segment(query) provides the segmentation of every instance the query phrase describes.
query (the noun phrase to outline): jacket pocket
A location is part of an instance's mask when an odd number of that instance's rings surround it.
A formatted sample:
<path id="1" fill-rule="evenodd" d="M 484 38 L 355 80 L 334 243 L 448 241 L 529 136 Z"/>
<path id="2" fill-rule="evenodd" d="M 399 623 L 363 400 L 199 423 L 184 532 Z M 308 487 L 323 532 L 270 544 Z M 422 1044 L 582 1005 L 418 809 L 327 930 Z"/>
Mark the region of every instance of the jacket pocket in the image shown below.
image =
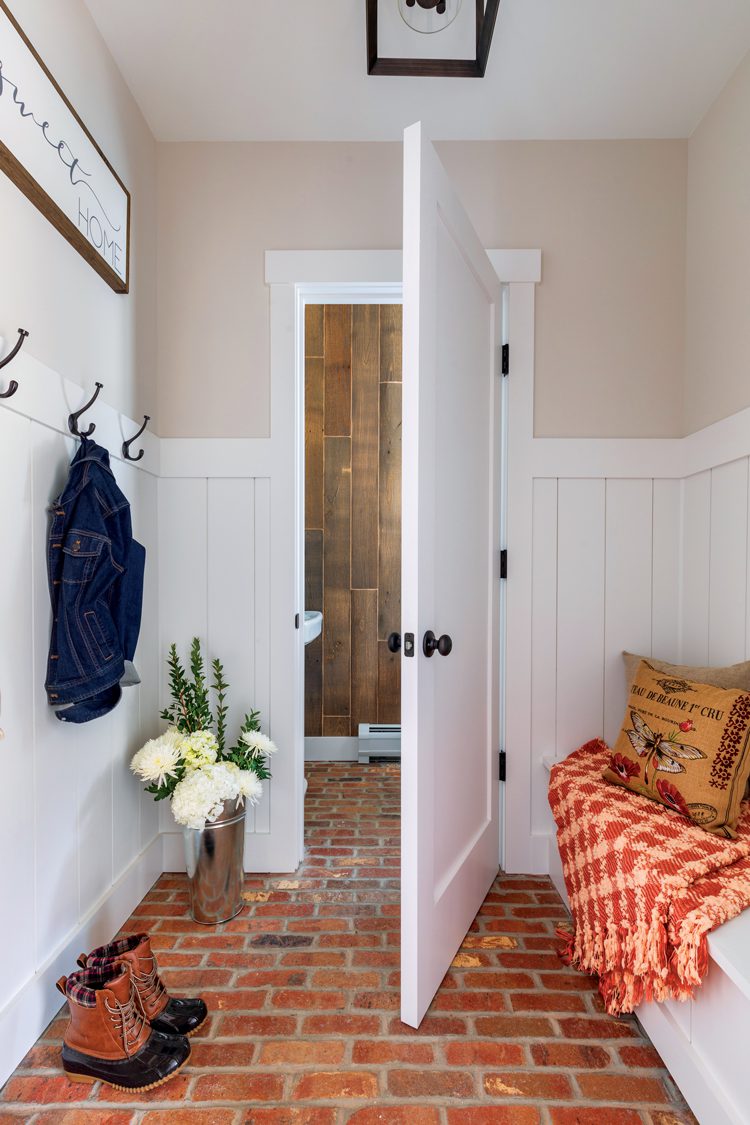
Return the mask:
<path id="1" fill-rule="evenodd" d="M 67 583 L 78 584 L 87 582 L 91 577 L 95 569 L 96 563 L 104 545 L 104 539 L 74 530 L 67 532 L 63 542 L 63 563 L 62 580 Z"/>
<path id="2" fill-rule="evenodd" d="M 113 642 L 108 639 L 95 611 L 93 610 L 86 610 L 83 616 L 90 636 L 103 661 L 107 662 L 112 659 L 114 654 L 113 649 Z"/>

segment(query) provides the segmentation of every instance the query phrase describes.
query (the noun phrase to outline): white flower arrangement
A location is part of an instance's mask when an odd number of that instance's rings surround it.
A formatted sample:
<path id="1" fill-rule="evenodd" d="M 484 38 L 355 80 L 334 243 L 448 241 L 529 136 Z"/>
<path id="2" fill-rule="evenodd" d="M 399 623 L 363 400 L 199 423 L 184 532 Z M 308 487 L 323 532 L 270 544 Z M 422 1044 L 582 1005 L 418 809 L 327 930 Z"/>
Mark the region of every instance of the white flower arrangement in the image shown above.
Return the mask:
<path id="1" fill-rule="evenodd" d="M 200 829 L 220 815 L 227 800 L 235 800 L 237 809 L 245 803 L 257 804 L 263 793 L 262 780 L 270 777 L 267 760 L 278 748 L 259 728 L 259 712 L 253 711 L 245 716 L 236 745 L 226 750 L 226 694 L 228 688 L 220 661 L 214 659 L 212 688 L 216 695 L 217 711 L 215 722 L 212 714 L 199 641 L 194 639 L 191 650 L 191 680 L 187 675 L 172 644 L 169 660 L 172 703 L 161 715 L 172 724 L 160 737 L 150 740 L 132 757 L 131 769 L 146 785 L 146 790 L 157 800 L 169 799 L 176 822 L 188 828 Z"/>

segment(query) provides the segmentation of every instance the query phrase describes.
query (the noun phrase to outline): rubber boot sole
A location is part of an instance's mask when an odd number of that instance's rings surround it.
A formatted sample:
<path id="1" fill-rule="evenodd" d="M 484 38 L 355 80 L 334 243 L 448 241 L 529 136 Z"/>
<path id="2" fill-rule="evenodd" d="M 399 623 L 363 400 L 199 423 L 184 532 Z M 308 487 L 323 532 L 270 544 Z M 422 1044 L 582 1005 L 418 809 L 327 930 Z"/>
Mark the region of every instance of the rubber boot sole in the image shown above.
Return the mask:
<path id="1" fill-rule="evenodd" d="M 168 1075 L 156 1082 L 148 1085 L 137 1087 L 120 1085 L 103 1077 L 92 1076 L 64 1070 L 65 1076 L 72 1082 L 84 1084 L 92 1084 L 100 1082 L 116 1090 L 135 1094 L 148 1092 L 165 1084 L 177 1076 L 190 1059 L 189 1054 L 182 1064 Z"/>
<path id="2" fill-rule="evenodd" d="M 199 1032 L 204 1026 L 208 1020 L 208 1012 L 202 1022 L 190 1031 L 183 1033 L 187 1038 L 191 1038 Z"/>

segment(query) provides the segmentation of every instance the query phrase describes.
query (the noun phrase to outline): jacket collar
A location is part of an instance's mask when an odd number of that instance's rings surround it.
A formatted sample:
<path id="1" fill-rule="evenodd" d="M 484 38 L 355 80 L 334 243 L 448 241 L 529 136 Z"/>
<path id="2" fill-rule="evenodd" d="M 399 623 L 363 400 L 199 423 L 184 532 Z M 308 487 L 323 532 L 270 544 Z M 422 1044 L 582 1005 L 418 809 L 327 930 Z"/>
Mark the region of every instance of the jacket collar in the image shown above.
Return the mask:
<path id="1" fill-rule="evenodd" d="M 86 467 L 90 463 L 95 463 L 105 472 L 115 478 L 109 463 L 109 454 L 107 450 L 84 436 L 79 447 L 71 461 L 67 483 L 61 494 L 50 506 L 49 511 L 58 509 L 68 503 L 79 494 L 86 485 L 87 477 Z"/>
<path id="2" fill-rule="evenodd" d="M 82 437 L 80 446 L 71 463 L 71 470 L 74 468 L 87 462 L 95 462 L 103 469 L 113 475 L 110 465 L 109 457 L 109 453 L 106 449 L 90 439 L 86 437 Z"/>

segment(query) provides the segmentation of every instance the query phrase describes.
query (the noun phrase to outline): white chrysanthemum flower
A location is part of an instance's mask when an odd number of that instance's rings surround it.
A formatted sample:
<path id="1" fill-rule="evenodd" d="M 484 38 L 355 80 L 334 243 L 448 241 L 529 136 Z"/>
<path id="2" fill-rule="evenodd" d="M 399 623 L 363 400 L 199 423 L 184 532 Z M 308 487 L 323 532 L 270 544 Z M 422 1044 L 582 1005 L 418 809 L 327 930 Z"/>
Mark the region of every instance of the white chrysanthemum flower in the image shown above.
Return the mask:
<path id="1" fill-rule="evenodd" d="M 203 730 L 184 736 L 181 743 L 181 751 L 186 766 L 190 771 L 215 763 L 218 755 L 218 741 L 211 731 Z"/>
<path id="2" fill-rule="evenodd" d="M 222 813 L 225 801 L 240 798 L 240 772 L 237 766 L 230 762 L 218 762 L 190 771 L 183 780 L 177 784 L 171 802 L 172 811 L 176 821 L 184 826 L 195 829 L 202 829 L 206 822 L 214 820 Z"/>
<path id="3" fill-rule="evenodd" d="M 213 780 L 207 769 L 192 771 L 176 785 L 171 801 L 172 812 L 177 823 L 189 828 L 198 829 L 203 828 L 207 819 L 214 818 L 220 814 L 223 806 L 223 800 L 219 800 Z"/>
<path id="4" fill-rule="evenodd" d="M 130 768 L 143 781 L 149 783 L 156 783 L 160 786 L 164 785 L 168 777 L 177 777 L 176 771 L 181 762 L 180 738 L 169 731 L 159 738 L 147 742 L 132 758 Z"/>
<path id="5" fill-rule="evenodd" d="M 245 744 L 252 753 L 261 754 L 268 756 L 276 753 L 278 748 L 270 738 L 259 731 L 243 731 L 240 736 L 241 741 Z"/>
<path id="6" fill-rule="evenodd" d="M 263 793 L 263 788 L 262 783 L 254 772 L 244 770 L 240 772 L 240 794 L 239 799 L 240 803 L 246 799 L 248 803 L 254 805 L 258 803 Z"/>

